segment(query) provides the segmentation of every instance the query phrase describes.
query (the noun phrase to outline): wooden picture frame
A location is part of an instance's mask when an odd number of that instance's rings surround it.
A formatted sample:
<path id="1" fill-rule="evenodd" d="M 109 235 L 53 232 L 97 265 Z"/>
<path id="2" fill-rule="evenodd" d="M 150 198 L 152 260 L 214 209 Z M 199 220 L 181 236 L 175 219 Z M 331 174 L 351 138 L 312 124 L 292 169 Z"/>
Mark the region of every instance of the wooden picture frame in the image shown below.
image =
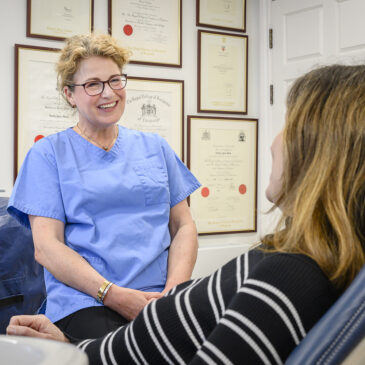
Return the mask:
<path id="1" fill-rule="evenodd" d="M 76 124 L 75 116 L 73 110 L 66 103 L 60 94 L 57 89 L 57 79 L 55 67 L 59 54 L 60 49 L 16 44 L 15 46 L 14 103 L 14 181 L 30 147 L 37 141 L 45 136 L 58 132 Z"/>
<path id="2" fill-rule="evenodd" d="M 151 0 L 149 5 L 140 4 L 132 0 L 108 0 L 108 26 L 110 34 L 114 37 L 120 40 L 123 45 L 131 50 L 132 54 L 130 61 L 131 63 L 156 66 L 177 67 L 182 68 L 182 0 Z"/>
<path id="3" fill-rule="evenodd" d="M 26 33 L 27 37 L 40 38 L 45 39 L 62 41 L 71 36 L 81 34 L 87 34 L 92 32 L 94 26 L 93 22 L 94 16 L 94 0 L 27 0 L 27 28 Z"/>
<path id="4" fill-rule="evenodd" d="M 198 73 L 197 83 L 198 95 L 198 112 L 241 114 L 248 114 L 248 36 L 235 34 L 208 31 L 198 30 Z"/>
<path id="5" fill-rule="evenodd" d="M 251 232 L 257 232 L 257 170 L 258 138 L 258 119 L 194 116 L 187 116 L 188 122 L 187 126 L 188 136 L 187 166 L 200 182 L 203 185 L 190 196 L 190 208 L 195 221 L 199 235 Z"/>
<path id="6" fill-rule="evenodd" d="M 242 32 L 246 32 L 246 0 L 231 0 L 228 2 L 224 0 L 196 0 L 196 25 L 199 26 L 231 31 Z"/>

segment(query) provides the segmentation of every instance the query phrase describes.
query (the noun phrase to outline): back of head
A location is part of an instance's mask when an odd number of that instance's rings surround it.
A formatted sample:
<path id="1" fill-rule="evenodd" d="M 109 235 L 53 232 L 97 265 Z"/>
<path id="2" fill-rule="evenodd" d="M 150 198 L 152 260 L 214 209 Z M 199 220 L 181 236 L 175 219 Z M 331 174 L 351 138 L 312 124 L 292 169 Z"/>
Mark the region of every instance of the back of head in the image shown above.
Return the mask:
<path id="1" fill-rule="evenodd" d="M 300 252 L 311 256 L 337 287 L 344 288 L 349 284 L 365 262 L 365 127 L 365 66 L 331 65 L 314 70 L 296 80 L 289 93 L 287 101 L 287 119 L 284 131 L 284 162 L 283 184 L 278 201 L 283 213 L 283 218 L 290 222 L 284 230 L 276 232 L 272 239 L 267 239 L 267 243 L 279 250 L 291 252 Z"/>

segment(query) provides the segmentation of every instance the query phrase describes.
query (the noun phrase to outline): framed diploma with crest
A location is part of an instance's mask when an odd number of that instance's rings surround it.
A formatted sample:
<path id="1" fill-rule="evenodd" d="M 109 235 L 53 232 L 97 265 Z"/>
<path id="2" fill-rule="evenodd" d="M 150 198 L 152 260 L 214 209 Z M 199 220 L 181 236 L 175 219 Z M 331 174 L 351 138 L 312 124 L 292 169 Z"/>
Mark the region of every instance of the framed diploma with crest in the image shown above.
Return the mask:
<path id="1" fill-rule="evenodd" d="M 188 153 L 187 166 L 200 182 L 203 185 L 190 196 L 190 207 L 200 235 L 245 232 L 255 232 L 257 223 L 257 141 L 258 119 L 253 119 L 188 116 Z"/>
<path id="2" fill-rule="evenodd" d="M 198 112 L 208 112 L 238 114 L 247 114 L 248 43 L 248 37 L 243 35 L 215 32 L 211 32 L 199 30 L 198 33 Z"/>
<path id="3" fill-rule="evenodd" d="M 246 32 L 246 0 L 196 0 L 196 25 L 201 26 L 239 32 Z"/>
<path id="4" fill-rule="evenodd" d="M 63 130 L 75 124 L 76 118 L 72 108 L 68 106 L 59 93 L 57 89 L 57 78 L 55 69 L 55 65 L 59 56 L 59 49 L 22 45 L 17 44 L 15 47 L 15 99 L 14 142 L 14 178 L 16 177 L 24 159 L 30 147 L 40 139 L 46 136 Z"/>
<path id="5" fill-rule="evenodd" d="M 93 31 L 93 22 L 94 0 L 27 0 L 27 37 L 41 38 L 55 40 L 63 40 L 71 36 L 79 34 L 87 34 Z"/>
<path id="6" fill-rule="evenodd" d="M 184 81 L 180 80 L 161 79 L 134 77 L 128 76 L 128 80 L 126 90 L 126 105 L 125 110 L 121 119 L 121 124 L 126 127 L 146 132 L 151 132 L 156 133 L 165 138 L 178 156 L 183 160 L 184 152 L 183 148 L 184 144 L 183 137 L 184 126 L 183 122 L 184 118 Z"/>
<path id="7" fill-rule="evenodd" d="M 109 17 L 108 18 L 109 30 L 114 37 L 121 40 L 121 44 L 130 49 L 132 53 L 131 59 L 131 63 L 135 63 L 162 66 L 177 67 L 182 67 L 182 0 L 151 0 L 147 1 L 137 0 L 108 0 L 109 8 Z"/>

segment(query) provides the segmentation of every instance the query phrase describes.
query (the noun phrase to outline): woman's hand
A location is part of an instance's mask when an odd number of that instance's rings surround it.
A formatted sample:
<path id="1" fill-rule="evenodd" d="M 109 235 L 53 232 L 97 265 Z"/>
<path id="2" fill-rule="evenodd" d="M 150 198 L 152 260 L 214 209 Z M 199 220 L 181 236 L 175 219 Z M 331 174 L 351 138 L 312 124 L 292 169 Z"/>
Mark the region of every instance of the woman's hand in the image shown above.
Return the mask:
<path id="1" fill-rule="evenodd" d="M 114 284 L 110 288 L 104 300 L 104 304 L 115 311 L 122 315 L 125 319 L 129 320 L 133 320 L 148 303 L 153 299 L 157 299 L 163 296 L 158 292 L 145 292 L 137 290 L 126 288 L 120 287 Z"/>
<path id="2" fill-rule="evenodd" d="M 46 316 L 42 315 L 22 315 L 18 316 L 13 316 L 10 321 L 6 331 L 8 335 L 22 336 L 33 337 L 55 340 L 63 342 L 69 342 L 61 330 L 50 321 Z"/>

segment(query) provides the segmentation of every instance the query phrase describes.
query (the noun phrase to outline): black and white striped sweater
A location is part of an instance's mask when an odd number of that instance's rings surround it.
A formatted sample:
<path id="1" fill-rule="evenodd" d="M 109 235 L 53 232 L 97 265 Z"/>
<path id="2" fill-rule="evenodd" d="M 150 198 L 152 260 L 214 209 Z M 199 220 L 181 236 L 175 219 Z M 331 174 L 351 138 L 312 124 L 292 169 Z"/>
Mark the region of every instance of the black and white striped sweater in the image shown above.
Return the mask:
<path id="1" fill-rule="evenodd" d="M 332 304 L 339 295 L 315 262 L 304 255 L 276 253 L 265 253 L 257 249 L 238 257 L 225 265 L 210 276 L 181 284 L 174 288 L 164 297 L 148 305 L 134 321 L 100 339 L 83 341 L 76 345 L 87 353 L 91 364 L 271 364 L 282 364 L 293 349 L 304 337 L 308 331 Z"/>

